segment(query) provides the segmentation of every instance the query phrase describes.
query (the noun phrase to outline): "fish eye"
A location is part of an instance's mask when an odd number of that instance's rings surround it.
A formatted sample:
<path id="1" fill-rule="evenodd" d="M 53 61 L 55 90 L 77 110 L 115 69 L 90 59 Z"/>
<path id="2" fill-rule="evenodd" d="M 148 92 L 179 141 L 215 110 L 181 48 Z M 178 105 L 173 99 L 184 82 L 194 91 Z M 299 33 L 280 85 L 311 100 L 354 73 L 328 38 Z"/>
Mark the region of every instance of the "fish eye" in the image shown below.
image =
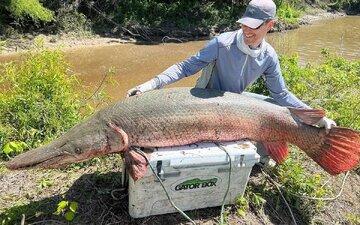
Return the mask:
<path id="1" fill-rule="evenodd" d="M 82 150 L 78 147 L 75 148 L 75 153 L 77 154 L 81 154 L 82 152 Z"/>

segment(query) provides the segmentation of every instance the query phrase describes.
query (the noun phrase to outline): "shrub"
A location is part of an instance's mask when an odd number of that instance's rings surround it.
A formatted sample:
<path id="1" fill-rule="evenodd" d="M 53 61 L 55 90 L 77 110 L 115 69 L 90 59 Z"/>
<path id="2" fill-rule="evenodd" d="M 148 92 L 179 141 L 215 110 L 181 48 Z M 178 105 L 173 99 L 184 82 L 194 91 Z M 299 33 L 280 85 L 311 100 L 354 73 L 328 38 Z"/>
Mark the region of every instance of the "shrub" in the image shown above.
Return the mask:
<path id="1" fill-rule="evenodd" d="M 360 99 L 359 101 L 360 91 L 359 87 L 360 85 L 360 60 L 353 61 L 331 54 L 326 50 L 322 50 L 322 54 L 324 59 L 322 63 L 318 65 L 313 65 L 309 64 L 304 67 L 299 66 L 298 55 L 290 56 L 281 56 L 280 61 L 284 78 L 288 87 L 291 92 L 314 108 L 322 108 L 326 110 L 329 117 L 334 119 L 339 125 L 353 128 L 359 130 L 360 128 L 360 118 L 358 115 L 360 111 Z M 250 91 L 262 94 L 268 94 L 264 81 L 260 78 L 253 86 L 247 89 Z"/>
<path id="2" fill-rule="evenodd" d="M 15 18 L 22 19 L 28 16 L 29 17 L 33 20 L 36 21 L 40 21 L 49 22 L 53 20 L 53 13 L 52 11 L 48 9 L 43 7 L 39 0 L 10 0 L 9 3 L 8 7 L 7 7 L 10 12 Z"/>
<path id="3" fill-rule="evenodd" d="M 298 22 L 300 18 L 302 10 L 301 10 L 294 5 L 289 3 L 284 3 L 280 5 L 277 10 L 277 16 L 279 20 L 286 23 L 287 24 L 298 24 Z"/>
<path id="4" fill-rule="evenodd" d="M 4 148 L 7 143 L 14 141 L 18 141 L 25 142 L 28 147 L 36 147 L 41 143 L 48 140 L 70 128 L 82 118 L 79 112 L 81 106 L 79 93 L 75 92 L 74 87 L 77 83 L 75 77 L 67 74 L 67 65 L 61 52 L 55 51 L 42 50 L 27 54 L 24 61 L 17 64 L 13 62 L 5 64 L 1 66 L 2 78 L 0 81 L 0 87 L 7 91 L 0 93 L 0 150 Z"/>
<path id="5" fill-rule="evenodd" d="M 76 34 L 78 36 L 82 37 L 91 35 L 91 27 L 90 20 L 87 19 L 85 15 L 73 9 L 64 7 L 59 9 L 57 14 L 56 17 L 56 25 L 59 32 Z"/>
<path id="6" fill-rule="evenodd" d="M 89 8 L 102 12 L 106 15 L 108 19 L 98 13 L 87 14 L 84 10 L 84 14 L 90 18 L 94 25 L 95 29 L 101 30 L 105 27 L 114 27 L 115 24 L 130 28 L 142 27 L 140 28 L 155 29 L 160 28 L 189 30 L 202 29 L 208 29 L 214 27 L 228 27 L 235 24 L 241 13 L 245 8 L 243 4 L 236 4 L 227 2 L 213 1 L 198 1 L 192 0 L 172 1 L 154 0 L 156 1 L 143 0 L 138 1 L 121 1 L 117 4 L 102 4 L 99 2 L 92 5 L 87 4 Z M 109 19 L 113 20 L 110 23 Z"/>
<path id="7" fill-rule="evenodd" d="M 297 96 L 310 104 L 313 108 L 322 108 L 326 109 L 328 116 L 334 119 L 338 124 L 338 125 L 350 127 L 359 130 L 360 128 L 360 119 L 358 115 L 360 111 L 360 102 L 359 98 L 360 94 L 360 60 L 354 61 L 347 60 L 343 57 L 330 54 L 327 50 L 323 50 L 322 53 L 324 60 L 320 65 L 308 65 L 305 67 L 299 67 L 297 57 L 281 57 L 281 62 L 284 76 L 291 91 Z"/>

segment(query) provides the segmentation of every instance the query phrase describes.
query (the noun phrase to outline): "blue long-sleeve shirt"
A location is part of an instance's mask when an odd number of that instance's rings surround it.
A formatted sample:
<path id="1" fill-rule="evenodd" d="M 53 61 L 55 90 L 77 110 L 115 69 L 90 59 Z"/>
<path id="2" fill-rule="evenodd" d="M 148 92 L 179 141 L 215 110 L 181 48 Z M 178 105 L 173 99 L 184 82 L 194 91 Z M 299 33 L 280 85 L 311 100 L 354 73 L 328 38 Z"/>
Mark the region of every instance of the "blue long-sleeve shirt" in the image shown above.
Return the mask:
<path id="1" fill-rule="evenodd" d="M 280 65 L 277 54 L 271 45 L 264 41 L 263 51 L 255 58 L 244 53 L 236 46 L 238 31 L 222 33 L 208 42 L 206 46 L 195 55 L 185 60 L 170 67 L 156 77 L 158 89 L 159 88 L 188 76 L 193 75 L 212 62 L 215 62 L 209 86 L 212 88 L 224 91 L 228 91 L 238 93 L 242 93 L 246 87 L 250 85 L 254 82 L 262 75 L 264 75 L 267 87 L 272 97 L 279 105 L 300 108 L 311 108 L 296 97 L 287 89 L 281 72 Z"/>

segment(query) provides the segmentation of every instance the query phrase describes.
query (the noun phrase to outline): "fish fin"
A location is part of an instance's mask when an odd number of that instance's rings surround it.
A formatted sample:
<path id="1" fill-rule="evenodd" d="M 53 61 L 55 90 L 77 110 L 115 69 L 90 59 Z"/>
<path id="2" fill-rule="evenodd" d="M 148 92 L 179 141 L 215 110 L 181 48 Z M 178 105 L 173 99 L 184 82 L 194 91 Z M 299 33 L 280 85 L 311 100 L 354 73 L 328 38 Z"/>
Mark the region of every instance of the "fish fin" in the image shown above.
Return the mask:
<path id="1" fill-rule="evenodd" d="M 269 154 L 272 159 L 276 161 L 276 163 L 281 163 L 284 161 L 288 154 L 289 153 L 287 145 L 285 142 L 264 142 L 262 143 L 264 147 L 266 152 Z"/>
<path id="2" fill-rule="evenodd" d="M 320 149 L 315 150 L 312 154 L 308 155 L 315 160 L 322 168 L 332 175 L 336 175 L 338 174 L 352 169 L 358 165 L 360 160 L 360 133 L 351 129 L 339 127 L 333 127 L 325 137 L 325 139 L 320 148 Z"/>
<path id="3" fill-rule="evenodd" d="M 322 109 L 308 109 L 294 108 L 288 107 L 289 111 L 300 119 L 305 123 L 309 125 L 313 125 L 317 123 L 319 120 L 325 116 L 325 111 Z"/>
<path id="4" fill-rule="evenodd" d="M 130 149 L 130 150 L 124 152 L 125 164 L 127 170 L 129 174 L 133 179 L 135 181 L 136 181 L 141 178 L 146 174 L 148 164 L 146 160 L 143 156 L 139 154 L 135 151 Z"/>
<path id="5" fill-rule="evenodd" d="M 117 145 L 114 149 L 111 149 L 112 152 L 119 152 L 128 150 L 129 146 L 129 138 L 125 131 L 121 128 L 119 127 L 115 124 L 111 122 L 108 122 L 107 125 L 114 130 L 117 135 L 117 136 L 122 143 L 124 145 L 119 149 Z"/>

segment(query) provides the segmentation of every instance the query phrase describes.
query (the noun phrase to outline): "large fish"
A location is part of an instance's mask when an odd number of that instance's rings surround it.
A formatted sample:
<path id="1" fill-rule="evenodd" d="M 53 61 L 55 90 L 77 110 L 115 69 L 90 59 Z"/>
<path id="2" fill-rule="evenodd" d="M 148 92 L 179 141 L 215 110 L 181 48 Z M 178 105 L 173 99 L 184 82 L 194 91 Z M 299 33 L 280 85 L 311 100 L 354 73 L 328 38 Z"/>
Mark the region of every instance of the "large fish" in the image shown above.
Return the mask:
<path id="1" fill-rule="evenodd" d="M 219 142 L 246 139 L 262 142 L 270 156 L 278 163 L 282 162 L 288 154 L 287 143 L 295 144 L 330 174 L 334 175 L 351 169 L 358 165 L 360 156 L 360 133 L 347 128 L 333 127 L 327 135 L 324 129 L 313 126 L 324 114 L 323 110 L 310 110 L 281 107 L 274 104 L 239 94 L 205 89 L 173 88 L 151 91 L 141 95 L 128 98 L 101 110 L 85 121 L 75 126 L 60 138 L 46 145 L 17 156 L 8 163 L 7 167 L 11 169 L 17 169 L 36 166 L 46 168 L 56 168 L 70 163 L 82 161 L 101 155 L 118 152 L 124 152 L 126 161 L 130 166 L 130 172 L 134 179 L 138 179 L 145 173 L 146 165 L 145 159 L 134 151 L 130 151 L 132 146 L 145 147 L 158 147 L 182 145 L 206 141 Z"/>

